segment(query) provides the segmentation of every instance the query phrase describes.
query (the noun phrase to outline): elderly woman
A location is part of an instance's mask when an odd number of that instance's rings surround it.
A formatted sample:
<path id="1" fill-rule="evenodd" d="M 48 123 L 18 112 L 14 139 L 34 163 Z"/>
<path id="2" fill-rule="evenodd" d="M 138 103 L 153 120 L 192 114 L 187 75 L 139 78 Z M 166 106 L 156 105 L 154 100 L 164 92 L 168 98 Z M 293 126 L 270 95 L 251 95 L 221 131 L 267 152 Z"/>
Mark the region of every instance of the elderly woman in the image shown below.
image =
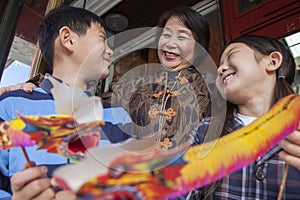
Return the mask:
<path id="1" fill-rule="evenodd" d="M 157 52 L 159 58 L 160 64 L 156 65 L 152 64 L 150 68 L 153 73 L 147 73 L 142 77 L 138 77 L 134 74 L 127 76 L 126 75 L 117 82 L 114 88 L 114 94 L 112 98 L 112 104 L 119 103 L 128 111 L 133 121 L 133 129 L 127 132 L 135 137 L 140 137 L 159 132 L 158 143 L 164 150 L 174 147 L 186 141 L 190 138 L 193 128 L 198 125 L 202 118 L 210 115 L 211 110 L 210 95 L 205 79 L 201 75 L 199 69 L 205 68 L 204 61 L 208 53 L 210 33 L 208 24 L 205 18 L 199 13 L 187 7 L 179 7 L 167 11 L 161 16 L 158 25 L 159 29 L 158 34 Z"/>

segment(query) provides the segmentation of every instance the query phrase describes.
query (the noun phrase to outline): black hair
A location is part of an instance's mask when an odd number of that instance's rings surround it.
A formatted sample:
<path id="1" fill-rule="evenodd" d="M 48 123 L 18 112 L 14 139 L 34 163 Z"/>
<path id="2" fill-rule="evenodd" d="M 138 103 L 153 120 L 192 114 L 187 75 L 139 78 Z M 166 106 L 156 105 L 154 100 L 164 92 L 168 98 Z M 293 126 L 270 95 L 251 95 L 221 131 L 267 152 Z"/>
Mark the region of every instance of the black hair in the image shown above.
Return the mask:
<path id="1" fill-rule="evenodd" d="M 66 26 L 79 35 L 84 35 L 91 26 L 92 23 L 98 23 L 103 26 L 104 24 L 99 16 L 87 10 L 80 8 L 64 6 L 65 7 L 60 7 L 52 10 L 46 15 L 41 24 L 38 37 L 39 45 L 42 54 L 45 60 L 51 69 L 53 68 L 54 46 L 54 42 L 59 34 L 59 30 L 64 26 Z"/>
<path id="2" fill-rule="evenodd" d="M 263 36 L 251 35 L 244 35 L 246 36 L 241 36 L 231 41 L 228 45 L 234 43 L 243 43 L 245 44 L 257 53 L 263 56 L 267 56 L 274 51 L 278 51 L 283 57 L 281 65 L 276 72 L 277 80 L 275 88 L 275 91 L 273 99 L 273 103 L 277 102 L 281 98 L 282 98 L 294 92 L 291 86 L 294 81 L 295 75 L 296 65 L 293 57 L 289 50 L 279 40 Z"/>
<path id="3" fill-rule="evenodd" d="M 273 99 L 273 104 L 275 104 L 279 99 L 284 97 L 290 94 L 294 93 L 294 92 L 291 86 L 294 80 L 295 73 L 296 67 L 294 60 L 290 52 L 281 42 L 276 39 L 268 38 L 270 37 L 251 35 L 243 35 L 245 36 L 240 36 L 234 39 L 227 44 L 224 49 L 229 45 L 233 43 L 241 43 L 245 44 L 253 50 L 254 50 L 255 54 L 266 56 L 275 51 L 281 52 L 283 59 L 281 65 L 277 70 L 276 74 L 277 78 Z M 236 105 L 228 101 L 227 102 L 227 108 L 225 120 L 225 124 L 222 131 L 221 136 L 223 136 L 229 133 L 230 127 L 234 122 L 234 110 L 236 109 Z M 220 184 L 222 180 L 218 180 L 203 189 L 203 195 L 211 199 L 213 192 Z"/>
<path id="4" fill-rule="evenodd" d="M 182 7 L 177 7 L 169 10 L 162 14 L 160 18 L 158 23 L 158 27 L 163 28 L 164 28 L 167 22 L 170 18 L 174 16 L 178 18 L 188 29 L 190 29 L 196 41 L 197 41 L 207 52 L 209 48 L 210 32 L 208 23 L 205 17 L 198 12 L 190 8 L 185 6 L 180 6 Z"/>
<path id="5" fill-rule="evenodd" d="M 207 19 L 202 15 L 198 12 L 186 6 L 179 6 L 181 7 L 176 7 L 169 10 L 168 10 L 162 14 L 160 18 L 157 26 L 159 27 L 156 40 L 157 40 L 157 44 L 162 32 L 162 28 L 164 28 L 168 20 L 172 17 L 176 17 L 189 29 L 190 29 L 197 43 L 195 49 L 196 56 L 195 60 L 193 64 L 195 66 L 199 66 L 205 59 L 208 55 L 209 50 L 210 32 L 209 25 Z"/>

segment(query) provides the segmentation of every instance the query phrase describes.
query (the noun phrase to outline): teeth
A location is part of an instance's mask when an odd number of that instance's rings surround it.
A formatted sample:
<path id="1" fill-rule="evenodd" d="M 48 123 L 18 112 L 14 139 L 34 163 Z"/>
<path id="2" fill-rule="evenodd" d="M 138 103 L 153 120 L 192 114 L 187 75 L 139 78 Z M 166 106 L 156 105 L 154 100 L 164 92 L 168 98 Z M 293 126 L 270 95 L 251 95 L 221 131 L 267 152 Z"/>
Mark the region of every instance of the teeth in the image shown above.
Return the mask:
<path id="1" fill-rule="evenodd" d="M 169 52 L 165 52 L 166 55 L 169 56 L 178 56 L 178 54 L 173 53 Z"/>
<path id="2" fill-rule="evenodd" d="M 232 74 L 228 76 L 222 81 L 225 82 L 232 77 L 234 76 Z"/>

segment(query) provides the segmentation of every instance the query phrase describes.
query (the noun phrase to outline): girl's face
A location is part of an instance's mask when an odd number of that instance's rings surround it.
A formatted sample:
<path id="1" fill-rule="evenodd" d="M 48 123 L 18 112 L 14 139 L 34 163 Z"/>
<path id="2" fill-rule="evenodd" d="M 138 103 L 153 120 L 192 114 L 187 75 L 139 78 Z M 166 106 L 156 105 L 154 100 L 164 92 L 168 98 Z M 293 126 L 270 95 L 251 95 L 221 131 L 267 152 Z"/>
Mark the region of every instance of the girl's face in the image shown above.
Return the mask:
<path id="1" fill-rule="evenodd" d="M 229 101 L 236 104 L 243 103 L 251 98 L 255 97 L 257 95 L 264 95 L 266 92 L 271 90 L 270 82 L 266 81 L 268 75 L 267 73 L 266 66 L 268 65 L 268 61 L 267 56 L 262 56 L 257 54 L 249 47 L 243 43 L 233 43 L 228 46 L 221 55 L 220 64 L 218 68 L 218 76 L 216 82 L 217 87 L 224 97 Z M 256 59 L 257 56 L 260 59 Z"/>
<path id="2" fill-rule="evenodd" d="M 195 55 L 195 48 L 196 42 L 191 30 L 186 27 L 177 17 L 173 16 L 167 22 L 159 39 L 158 46 L 158 54 L 161 64 L 165 67 L 172 70 L 179 71 L 183 69 L 187 68 L 192 65 Z"/>

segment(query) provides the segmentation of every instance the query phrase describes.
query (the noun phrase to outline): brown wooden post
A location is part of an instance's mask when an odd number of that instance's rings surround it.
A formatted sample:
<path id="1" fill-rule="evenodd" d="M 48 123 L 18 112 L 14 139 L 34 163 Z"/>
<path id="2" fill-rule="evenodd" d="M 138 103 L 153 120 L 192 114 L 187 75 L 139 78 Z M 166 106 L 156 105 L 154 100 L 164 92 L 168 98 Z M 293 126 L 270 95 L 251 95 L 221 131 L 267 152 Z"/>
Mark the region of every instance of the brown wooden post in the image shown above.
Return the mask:
<path id="1" fill-rule="evenodd" d="M 38 42 L 37 41 L 36 47 L 33 58 L 31 66 L 30 75 L 29 73 L 29 78 L 31 78 L 38 74 L 39 73 L 44 73 L 45 71 L 46 62 L 45 61 L 42 56 L 41 52 L 39 48 Z M 49 0 L 47 6 L 45 13 L 45 15 L 51 10 L 58 7 L 62 4 L 64 0 Z"/>
<path id="2" fill-rule="evenodd" d="M 22 1 L 18 0 L 12 0 L 8 1 L 0 1 L 0 12 L 1 10 L 0 17 L 0 80 L 6 63 L 13 40 L 13 38 L 15 31 L 16 27 L 23 5 Z"/>

